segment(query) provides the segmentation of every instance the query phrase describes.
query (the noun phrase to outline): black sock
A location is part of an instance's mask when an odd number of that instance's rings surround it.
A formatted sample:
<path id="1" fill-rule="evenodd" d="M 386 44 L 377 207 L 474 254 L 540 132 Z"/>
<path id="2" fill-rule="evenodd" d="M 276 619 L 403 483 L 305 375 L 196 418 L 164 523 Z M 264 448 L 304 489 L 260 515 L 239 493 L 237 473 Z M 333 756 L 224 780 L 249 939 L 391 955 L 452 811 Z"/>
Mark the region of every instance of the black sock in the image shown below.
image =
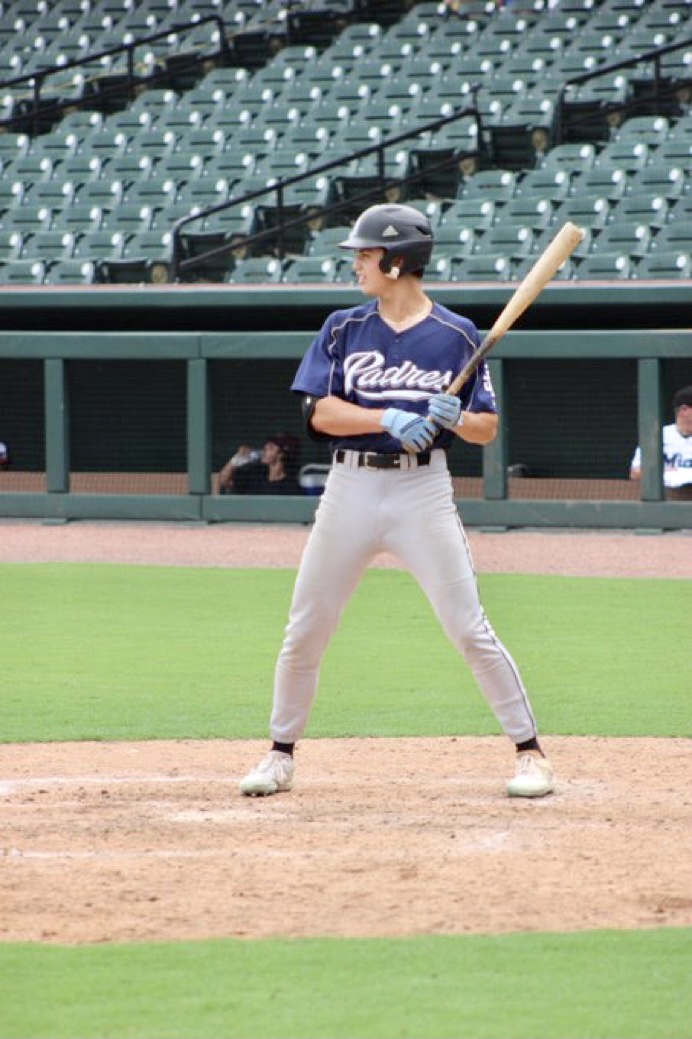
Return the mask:
<path id="1" fill-rule="evenodd" d="M 284 753 L 290 755 L 292 758 L 295 744 L 291 743 L 283 743 L 274 741 L 272 745 L 272 750 Z"/>
<path id="2" fill-rule="evenodd" d="M 516 745 L 516 749 L 517 753 L 520 753 L 528 751 L 536 751 L 544 756 L 538 741 L 535 737 Z"/>

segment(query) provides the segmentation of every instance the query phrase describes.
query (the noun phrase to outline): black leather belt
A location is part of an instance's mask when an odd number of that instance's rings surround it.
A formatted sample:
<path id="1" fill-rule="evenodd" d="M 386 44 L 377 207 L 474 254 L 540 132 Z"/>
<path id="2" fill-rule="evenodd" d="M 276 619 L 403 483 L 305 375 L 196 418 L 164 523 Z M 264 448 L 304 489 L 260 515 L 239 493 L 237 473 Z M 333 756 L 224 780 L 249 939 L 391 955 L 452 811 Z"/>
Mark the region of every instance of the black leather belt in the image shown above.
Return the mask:
<path id="1" fill-rule="evenodd" d="M 390 454 L 371 452 L 362 452 L 348 451 L 344 449 L 337 449 L 334 454 L 335 463 L 342 463 L 349 461 L 349 455 L 356 461 L 356 466 L 374 469 L 404 469 L 428 466 L 431 460 L 431 452 L 422 452 L 410 455 Z"/>

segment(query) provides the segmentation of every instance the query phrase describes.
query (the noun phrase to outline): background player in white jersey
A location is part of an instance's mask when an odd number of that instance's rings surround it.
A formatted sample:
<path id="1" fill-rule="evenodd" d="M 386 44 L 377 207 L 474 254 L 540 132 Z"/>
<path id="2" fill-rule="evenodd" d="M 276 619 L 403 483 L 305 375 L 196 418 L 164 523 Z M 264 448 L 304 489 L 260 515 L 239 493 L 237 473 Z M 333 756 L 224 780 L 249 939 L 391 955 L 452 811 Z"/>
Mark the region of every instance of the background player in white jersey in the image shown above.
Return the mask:
<path id="1" fill-rule="evenodd" d="M 492 442 L 498 431 L 498 414 L 488 368 L 483 364 L 457 397 L 444 392 L 480 343 L 474 324 L 432 300 L 423 289 L 422 273 L 432 254 L 433 236 L 428 219 L 413 207 L 386 204 L 371 207 L 362 213 L 342 248 L 355 251 L 354 270 L 360 289 L 371 301 L 330 315 L 300 364 L 291 389 L 302 396 L 304 414 L 310 435 L 330 441 L 334 460 L 298 572 L 284 641 L 277 662 L 270 729 L 273 749 L 239 784 L 245 795 L 265 795 L 291 789 L 294 775 L 293 747 L 303 735 L 317 691 L 320 663 L 345 607 L 369 563 L 381 551 L 391 552 L 413 574 L 427 595 L 450 641 L 464 656 L 503 729 L 516 748 L 516 773 L 506 786 L 510 796 L 540 797 L 555 787 L 551 767 L 540 746 L 531 705 L 516 664 L 491 627 L 481 604 L 469 548 L 454 500 L 446 453 L 456 437 L 479 446 Z"/>
<path id="2" fill-rule="evenodd" d="M 672 404 L 675 421 L 662 428 L 662 445 L 664 468 L 663 476 L 664 486 L 671 490 L 686 487 L 692 487 L 692 386 L 687 386 L 680 389 L 674 394 Z M 630 477 L 636 480 L 641 478 L 641 449 L 638 445 L 631 462 Z"/>

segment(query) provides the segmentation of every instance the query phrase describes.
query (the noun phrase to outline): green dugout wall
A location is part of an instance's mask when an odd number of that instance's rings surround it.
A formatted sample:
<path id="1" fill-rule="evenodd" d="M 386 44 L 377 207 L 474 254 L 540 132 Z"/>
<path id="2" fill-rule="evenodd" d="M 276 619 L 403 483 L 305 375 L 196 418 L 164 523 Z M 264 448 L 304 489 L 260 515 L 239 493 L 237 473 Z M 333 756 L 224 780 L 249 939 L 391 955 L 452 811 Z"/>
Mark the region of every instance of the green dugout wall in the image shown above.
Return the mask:
<path id="1" fill-rule="evenodd" d="M 200 521 L 310 522 L 318 499 L 310 495 L 293 498 L 219 496 L 214 476 L 240 442 L 261 445 L 270 434 L 286 429 L 302 435 L 304 463 L 329 461 L 327 449 L 304 436 L 297 402 L 289 388 L 297 364 L 327 313 L 362 299 L 348 287 L 237 287 L 205 286 L 113 286 L 0 290 L 3 319 L 0 331 L 0 439 L 9 445 L 12 467 L 0 473 L 0 516 L 46 519 L 113 518 Z M 449 456 L 460 510 L 467 524 L 486 527 L 549 526 L 621 527 L 650 530 L 692 528 L 692 500 L 668 500 L 661 481 L 660 426 L 673 420 L 669 401 L 678 385 L 692 384 L 692 284 L 630 283 L 606 286 L 553 283 L 493 352 L 491 369 L 503 416 L 501 437 L 485 450 L 458 443 Z M 512 292 L 511 286 L 430 285 L 431 295 L 487 329 Z M 637 442 L 642 444 L 645 471 L 640 485 L 628 480 L 629 463 Z"/>

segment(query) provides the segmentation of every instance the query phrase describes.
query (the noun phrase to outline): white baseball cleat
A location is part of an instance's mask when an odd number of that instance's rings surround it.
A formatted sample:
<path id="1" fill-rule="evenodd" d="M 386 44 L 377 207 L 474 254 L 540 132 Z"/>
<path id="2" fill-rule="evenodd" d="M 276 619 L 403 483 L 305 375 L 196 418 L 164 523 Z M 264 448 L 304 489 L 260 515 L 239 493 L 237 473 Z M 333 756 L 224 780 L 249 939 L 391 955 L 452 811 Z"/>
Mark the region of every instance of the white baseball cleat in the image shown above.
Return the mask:
<path id="1" fill-rule="evenodd" d="M 554 777 L 549 761 L 544 757 L 530 751 L 517 754 L 517 762 L 515 776 L 507 782 L 507 792 L 510 797 L 524 797 L 531 798 L 544 796 L 554 791 Z"/>
<path id="2" fill-rule="evenodd" d="M 291 789 L 295 769 L 295 765 L 291 755 L 278 751 L 271 751 L 253 770 L 244 777 L 240 783 L 240 793 L 249 796 L 266 796 Z"/>

